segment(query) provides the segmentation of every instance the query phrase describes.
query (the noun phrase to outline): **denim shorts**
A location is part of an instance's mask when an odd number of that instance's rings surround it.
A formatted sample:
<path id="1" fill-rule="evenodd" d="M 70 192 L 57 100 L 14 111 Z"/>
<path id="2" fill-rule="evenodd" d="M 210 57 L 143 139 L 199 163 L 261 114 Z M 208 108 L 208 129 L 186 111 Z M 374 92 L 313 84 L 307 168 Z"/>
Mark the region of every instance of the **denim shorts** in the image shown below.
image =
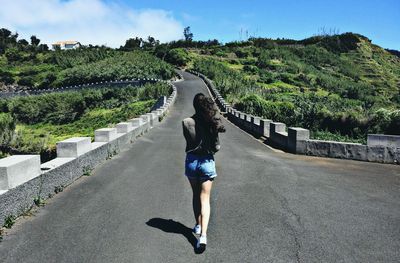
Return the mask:
<path id="1" fill-rule="evenodd" d="M 194 155 L 196 154 L 187 153 L 185 163 L 185 175 L 190 179 L 211 180 L 217 176 L 215 164 L 214 157 L 212 154 L 202 155 Z"/>

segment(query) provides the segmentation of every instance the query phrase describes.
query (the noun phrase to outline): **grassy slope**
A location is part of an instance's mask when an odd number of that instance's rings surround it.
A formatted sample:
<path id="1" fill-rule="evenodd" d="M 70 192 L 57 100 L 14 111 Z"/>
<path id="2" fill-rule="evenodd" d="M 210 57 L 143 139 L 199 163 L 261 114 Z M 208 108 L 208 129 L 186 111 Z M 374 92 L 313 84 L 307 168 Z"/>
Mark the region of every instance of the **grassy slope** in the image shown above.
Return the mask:
<path id="1" fill-rule="evenodd" d="M 8 61 L 5 55 L 0 55 L 0 72 L 11 73 L 14 83 L 22 86 L 26 86 L 30 89 L 42 89 L 87 83 L 104 80 L 111 80 L 131 78 L 153 78 L 170 79 L 175 75 L 173 67 L 145 51 L 140 50 L 128 52 L 113 50 L 105 48 L 84 48 L 76 50 L 38 52 L 34 53 L 29 51 L 19 51 L 26 58 L 15 61 Z M 0 89 L 3 84 L 0 75 Z M 24 79 L 27 83 L 19 82 Z"/>
<path id="2" fill-rule="evenodd" d="M 265 99 L 275 101 L 289 101 L 293 98 L 303 98 L 304 94 L 313 93 L 322 98 L 334 95 L 343 102 L 344 109 L 332 107 L 326 109 L 334 113 L 343 110 L 345 116 L 349 111 L 356 112 L 358 119 L 368 119 L 371 112 L 383 108 L 391 111 L 400 109 L 400 59 L 378 46 L 371 44 L 369 40 L 364 37 L 356 35 L 357 41 L 357 47 L 346 51 L 336 52 L 322 47 L 321 43 L 316 43 L 309 45 L 298 44 L 294 45 L 283 45 L 275 44 L 272 48 L 257 47 L 251 43 L 240 46 L 224 46 L 206 50 L 194 49 L 189 50 L 191 56 L 194 61 L 209 59 L 220 62 L 227 68 L 239 74 L 242 78 L 253 81 L 252 85 L 257 86 L 256 93 L 261 94 Z M 364 136 L 342 136 L 325 132 L 314 132 L 313 137 L 322 139 L 337 138 L 348 141 L 366 142 Z M 230 102 L 238 103 L 245 94 L 249 92 L 246 88 L 242 95 L 240 90 L 225 95 Z M 263 95 L 265 90 L 275 90 L 274 95 Z M 349 92 L 353 87 L 357 88 L 354 93 Z M 193 61 L 188 67 L 195 67 Z"/>
<path id="3" fill-rule="evenodd" d="M 56 142 L 72 137 L 94 137 L 94 131 L 100 128 L 111 127 L 115 124 L 141 115 L 149 111 L 159 97 L 163 95 L 167 95 L 171 92 L 169 84 L 163 83 L 154 83 L 136 87 L 127 86 L 123 89 L 106 88 L 102 89 L 89 89 L 81 91 L 73 91 L 25 97 L 18 97 L 0 100 L 0 109 L 4 110 L 2 122 L 0 120 L 0 135 L 1 157 L 8 153 L 20 153 L 41 154 L 42 162 L 55 157 Z M 16 124 L 16 128 L 8 128 Z"/>
<path id="4" fill-rule="evenodd" d="M 313 70 L 323 75 L 327 75 L 350 80 L 354 80 L 341 71 L 340 63 L 346 63 L 348 68 L 352 68 L 355 74 L 360 77 L 360 81 L 368 83 L 378 88 L 378 91 L 384 93 L 380 95 L 388 95 L 398 92 L 400 81 L 400 59 L 392 55 L 385 50 L 362 39 L 359 46 L 356 50 L 338 55 L 333 53 L 329 53 L 336 61 L 340 65 L 325 64 L 321 63 L 312 65 Z M 286 81 L 275 80 L 271 83 L 266 83 L 260 80 L 260 74 L 243 71 L 244 64 L 256 64 L 259 58 L 250 54 L 257 49 L 251 46 L 242 49 L 249 50 L 250 55 L 245 58 L 237 58 L 234 52 L 234 48 L 225 50 L 223 57 L 214 55 L 202 55 L 199 50 L 191 50 L 191 53 L 194 58 L 211 58 L 220 61 L 229 68 L 244 73 L 247 78 L 258 80 L 261 87 L 274 87 Z M 309 74 L 313 77 L 312 73 L 307 73 L 307 68 L 311 65 L 297 57 L 292 59 L 282 58 L 271 59 L 268 61 L 269 67 L 266 71 L 273 73 L 280 73 L 282 70 L 294 76 L 302 73 Z M 312 84 L 300 80 L 298 86 L 303 86 L 306 88 L 312 88 Z M 306 70 L 301 70 L 297 73 L 291 73 L 298 70 L 294 66 L 300 66 Z M 278 46 L 277 49 L 283 50 L 288 48 Z M 289 83 L 285 83 L 291 87 L 296 86 Z M 303 49 L 303 47 L 295 47 L 294 49 Z"/>
<path id="5" fill-rule="evenodd" d="M 35 150 L 39 152 L 42 150 L 47 150 L 51 151 L 55 150 L 56 142 L 72 137 L 90 137 L 94 138 L 94 131 L 97 129 L 110 127 L 119 122 L 124 121 L 139 116 L 144 113 L 148 112 L 156 100 L 148 100 L 130 103 L 123 107 L 119 107 L 110 109 L 100 108 L 93 109 L 87 112 L 79 119 L 71 123 L 58 125 L 47 123 L 40 123 L 31 125 L 25 124 L 21 124 L 17 125 L 16 130 L 17 136 L 21 138 L 16 146 L 22 151 L 27 150 L 31 151 Z M 123 108 L 129 107 L 129 111 L 124 111 Z"/>
<path id="6" fill-rule="evenodd" d="M 122 90 L 107 89 L 67 93 L 51 94 L 35 97 L 18 98 L 7 100 L 0 100 L 0 113 L 10 114 L 17 125 L 12 139 L 0 141 L 4 153 L 0 152 L 0 157 L 4 157 L 11 149 L 20 153 L 40 153 L 45 160 L 54 155 L 56 142 L 74 136 L 86 136 L 93 137 L 95 129 L 105 127 L 138 116 L 148 111 L 159 96 L 168 94 L 169 87 L 164 84 L 149 84 L 142 87 L 128 87 Z M 57 51 L 34 51 L 30 49 L 18 48 L 19 59 L 11 59 L 5 54 L 0 55 L 0 89 L 5 88 L 5 84 L 17 84 L 28 89 L 41 89 L 107 80 L 139 78 L 151 78 L 170 79 L 175 76 L 174 68 L 170 65 L 146 51 L 141 50 L 127 51 L 116 50 L 100 47 L 102 48 L 83 48 L 75 50 Z M 0 140 L 6 129 L 0 125 Z M 22 84 L 21 80 L 31 84 Z"/>

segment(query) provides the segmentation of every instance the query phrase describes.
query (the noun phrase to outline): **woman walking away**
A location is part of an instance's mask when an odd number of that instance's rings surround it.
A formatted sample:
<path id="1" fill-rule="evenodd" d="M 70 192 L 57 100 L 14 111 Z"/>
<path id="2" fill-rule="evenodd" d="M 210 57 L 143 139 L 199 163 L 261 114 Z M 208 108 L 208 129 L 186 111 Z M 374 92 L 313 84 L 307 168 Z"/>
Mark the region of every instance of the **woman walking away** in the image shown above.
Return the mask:
<path id="1" fill-rule="evenodd" d="M 196 234 L 200 235 L 196 247 L 200 253 L 205 250 L 207 242 L 207 230 L 210 214 L 210 195 L 213 179 L 217 176 L 214 159 L 214 154 L 218 151 L 220 147 L 218 135 L 219 132 L 225 132 L 225 129 L 221 122 L 221 119 L 218 110 L 214 101 L 200 92 L 194 96 L 193 104 L 195 111 L 194 115 L 183 120 L 183 133 L 187 143 L 186 148 L 185 174 L 189 180 L 193 193 L 193 208 L 196 224 L 192 231 Z"/>

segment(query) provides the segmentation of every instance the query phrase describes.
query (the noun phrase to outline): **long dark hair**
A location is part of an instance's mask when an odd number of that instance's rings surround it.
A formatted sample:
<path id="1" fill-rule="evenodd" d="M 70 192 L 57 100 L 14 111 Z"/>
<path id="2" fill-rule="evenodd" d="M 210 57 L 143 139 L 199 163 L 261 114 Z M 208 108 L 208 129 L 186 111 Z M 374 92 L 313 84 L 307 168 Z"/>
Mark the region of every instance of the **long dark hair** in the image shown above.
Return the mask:
<path id="1" fill-rule="evenodd" d="M 201 121 L 205 124 L 209 125 L 210 131 L 215 133 L 220 132 L 225 132 L 225 128 L 224 127 L 221 123 L 221 119 L 215 117 L 218 111 L 217 107 L 214 102 L 210 97 L 206 97 L 203 93 L 199 93 L 197 94 L 196 94 L 193 101 L 193 105 L 196 112 L 196 116 L 201 119 Z"/>

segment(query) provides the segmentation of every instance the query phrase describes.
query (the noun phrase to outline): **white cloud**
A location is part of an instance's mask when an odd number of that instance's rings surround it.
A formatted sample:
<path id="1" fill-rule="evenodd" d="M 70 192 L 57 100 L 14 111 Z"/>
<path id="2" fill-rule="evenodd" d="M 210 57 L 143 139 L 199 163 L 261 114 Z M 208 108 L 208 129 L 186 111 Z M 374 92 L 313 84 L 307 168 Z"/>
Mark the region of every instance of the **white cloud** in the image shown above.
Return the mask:
<path id="1" fill-rule="evenodd" d="M 70 0 L 66 1 L 56 0 L 0 0 L 0 26 L 19 33 L 21 37 L 28 39 L 31 35 L 35 35 L 45 43 L 50 44 L 57 41 L 64 40 L 75 40 L 79 41 L 83 44 L 96 44 L 100 45 L 105 44 L 112 47 L 118 47 L 124 44 L 128 38 L 139 36 L 145 38 L 150 35 L 163 42 L 174 40 L 182 38 L 183 27 L 181 23 L 174 18 L 171 12 L 154 9 L 135 10 L 129 7 L 121 5 L 116 2 L 105 2 L 101 0 Z"/>

